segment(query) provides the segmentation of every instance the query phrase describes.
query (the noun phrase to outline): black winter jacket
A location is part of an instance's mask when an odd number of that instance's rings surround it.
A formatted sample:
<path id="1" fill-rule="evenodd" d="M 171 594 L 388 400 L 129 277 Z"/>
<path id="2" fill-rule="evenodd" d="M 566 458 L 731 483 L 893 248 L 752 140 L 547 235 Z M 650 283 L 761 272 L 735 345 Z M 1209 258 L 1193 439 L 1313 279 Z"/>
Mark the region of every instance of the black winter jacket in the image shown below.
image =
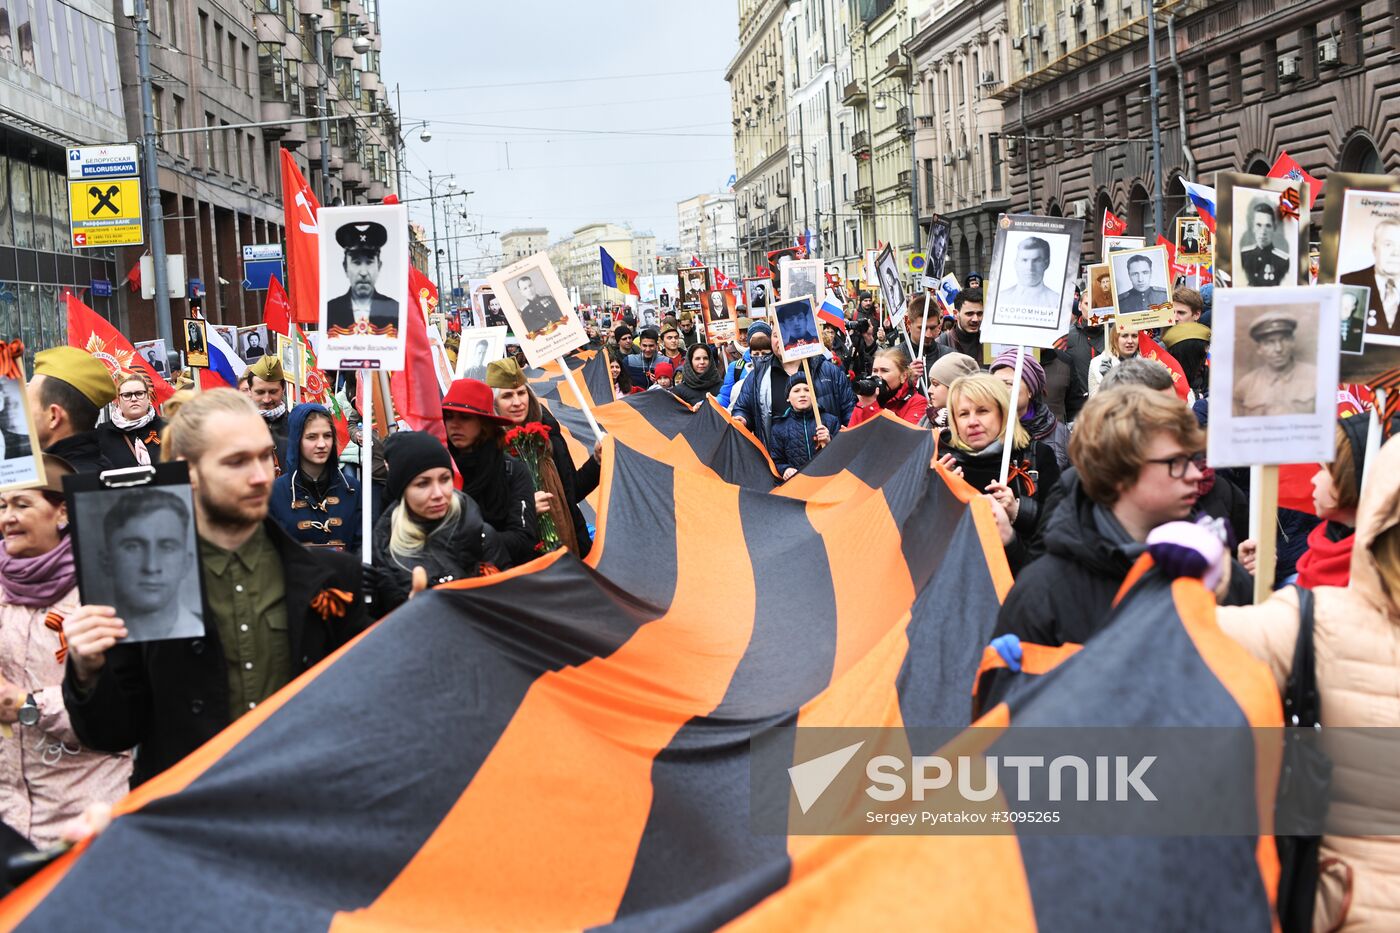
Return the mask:
<path id="1" fill-rule="evenodd" d="M 131 439 L 141 439 L 153 464 L 161 461 L 160 435 L 166 425 L 165 420 L 158 416 L 142 428 L 128 432 L 122 430 L 110 421 L 102 423 L 95 429 L 98 445 L 102 454 L 114 469 L 135 467 L 139 465 Z"/>
<path id="2" fill-rule="evenodd" d="M 816 419 L 812 409 L 799 413 L 789 408 L 783 415 L 773 420 L 768 443 L 768 449 L 780 476 L 789 468 L 803 469 L 819 451 L 815 445 Z M 840 429 L 840 421 L 832 414 L 822 411 L 822 421 L 833 438 Z"/>
<path id="3" fill-rule="evenodd" d="M 430 587 L 447 581 L 478 576 L 483 559 L 495 563 L 506 559 L 499 545 L 488 550 L 484 522 L 479 508 L 469 495 L 456 491 L 461 508 L 459 518 L 449 531 L 430 536 L 422 550 L 409 557 L 399 557 L 391 553 L 390 548 L 394 514 L 399 506 L 397 501 L 386 508 L 376 524 L 373 539 L 373 615 L 381 618 L 407 601 L 412 585 L 412 573 L 415 566 L 425 569 Z"/>
<path id="4" fill-rule="evenodd" d="M 1007 549 L 1008 562 L 1014 575 L 1045 551 L 1044 540 L 1046 522 L 1063 494 L 1060 484 L 1061 475 L 1054 450 L 1044 442 L 1034 441 L 1029 449 L 1013 449 L 1012 475 L 1008 477 L 1008 484 L 1019 499 L 1018 513 L 1013 525 L 1017 538 Z M 1000 478 L 1001 452 L 972 453 L 951 446 L 949 429 L 943 429 L 939 452 L 951 454 L 963 471 L 963 478 L 980 493 L 989 485 Z M 1016 472 L 1018 468 L 1032 474 L 1030 481 Z"/>

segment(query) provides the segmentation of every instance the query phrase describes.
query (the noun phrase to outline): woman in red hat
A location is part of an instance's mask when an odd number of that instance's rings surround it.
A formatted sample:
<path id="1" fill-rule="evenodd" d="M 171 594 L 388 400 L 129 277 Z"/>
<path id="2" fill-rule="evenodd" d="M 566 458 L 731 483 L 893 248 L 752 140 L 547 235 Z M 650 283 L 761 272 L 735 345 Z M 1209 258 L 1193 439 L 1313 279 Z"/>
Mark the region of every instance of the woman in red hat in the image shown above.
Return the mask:
<path id="1" fill-rule="evenodd" d="M 505 432 L 513 423 L 496 414 L 492 389 L 479 380 L 459 379 L 452 383 L 442 403 L 449 452 L 461 476 L 461 489 L 477 503 L 487 524 L 510 556 L 513 565 L 527 562 L 537 556 L 535 549 L 538 539 L 535 498 L 532 480 L 525 465 L 505 453 Z"/>

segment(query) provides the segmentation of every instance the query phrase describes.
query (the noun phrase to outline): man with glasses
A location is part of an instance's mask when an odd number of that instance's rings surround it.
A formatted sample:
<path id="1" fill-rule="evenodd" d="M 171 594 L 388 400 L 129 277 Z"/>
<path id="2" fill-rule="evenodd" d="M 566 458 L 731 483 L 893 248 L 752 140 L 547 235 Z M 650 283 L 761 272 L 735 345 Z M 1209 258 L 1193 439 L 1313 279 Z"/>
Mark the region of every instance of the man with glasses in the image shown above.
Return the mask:
<path id="1" fill-rule="evenodd" d="M 1205 461 L 1205 436 L 1191 411 L 1178 400 L 1142 385 L 1122 385 L 1096 393 L 1084 406 L 1070 440 L 1069 453 L 1073 467 L 1062 479 L 1063 498 L 1046 521 L 1045 554 L 1027 565 L 1018 576 L 1003 605 L 992 642 L 1013 670 L 1018 670 L 1022 643 L 1054 646 L 1085 643 L 1104 628 L 1111 615 L 1114 599 L 1135 562 L 1145 552 L 1148 533 L 1166 523 L 1195 517 Z M 1241 566 L 1236 563 L 1223 604 L 1246 605 L 1252 601 L 1252 581 Z M 984 679 L 979 696 L 982 710 L 999 700 L 1006 678 L 995 675 Z"/>
<path id="2" fill-rule="evenodd" d="M 145 379 L 141 374 L 133 373 L 120 378 L 116 402 L 111 407 L 109 419 L 96 429 L 100 449 L 114 469 L 153 464 L 160 461 L 160 438 L 166 422 L 155 413 L 153 396 Z"/>

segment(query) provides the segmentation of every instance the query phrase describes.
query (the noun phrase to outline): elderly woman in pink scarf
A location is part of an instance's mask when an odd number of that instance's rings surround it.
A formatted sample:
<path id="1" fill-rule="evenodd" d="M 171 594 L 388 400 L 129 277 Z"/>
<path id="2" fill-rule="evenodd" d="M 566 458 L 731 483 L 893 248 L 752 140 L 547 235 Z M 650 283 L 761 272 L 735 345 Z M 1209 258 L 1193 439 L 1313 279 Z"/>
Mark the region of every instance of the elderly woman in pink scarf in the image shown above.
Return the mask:
<path id="1" fill-rule="evenodd" d="M 126 793 L 132 766 L 130 754 L 111 755 L 83 748 L 72 729 L 61 697 L 66 647 L 62 628 L 63 616 L 79 605 L 73 547 L 61 485 L 61 475 L 71 472 L 59 458 L 45 456 L 47 486 L 0 493 L 0 647 L 0 820 L 39 848 L 58 842 L 67 823 L 81 816 L 92 804 L 112 804 Z"/>

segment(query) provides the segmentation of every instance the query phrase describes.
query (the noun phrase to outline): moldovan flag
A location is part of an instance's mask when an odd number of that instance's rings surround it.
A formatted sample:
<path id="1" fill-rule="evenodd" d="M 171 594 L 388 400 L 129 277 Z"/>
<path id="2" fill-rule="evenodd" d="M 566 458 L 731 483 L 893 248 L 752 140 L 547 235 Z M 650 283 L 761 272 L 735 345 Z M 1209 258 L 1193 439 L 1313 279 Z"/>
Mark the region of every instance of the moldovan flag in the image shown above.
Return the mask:
<path id="1" fill-rule="evenodd" d="M 320 206 L 312 190 L 296 164 L 289 150 L 281 149 L 281 161 L 287 265 L 291 286 L 290 291 L 292 319 L 300 323 L 316 324 L 319 319 L 319 240 L 317 216 Z"/>
<path id="2" fill-rule="evenodd" d="M 602 284 L 620 291 L 625 294 L 641 297 L 636 281 L 637 272 L 626 268 L 612 258 L 605 248 L 599 246 L 602 278 Z"/>
<path id="3" fill-rule="evenodd" d="M 1311 175 L 1291 156 L 1283 150 L 1268 174 L 1269 178 L 1287 179 L 1297 183 L 1308 183 L 1311 209 L 1322 189 L 1322 182 Z"/>
<path id="4" fill-rule="evenodd" d="M 1105 208 L 1102 226 L 1102 234 L 1106 236 L 1121 236 L 1125 234 L 1127 229 L 1127 225 L 1125 221 L 1113 214 L 1109 209 Z"/>
<path id="5" fill-rule="evenodd" d="M 176 391 L 136 351 L 133 345 L 109 322 L 70 293 L 65 291 L 64 298 L 67 307 L 68 329 L 68 344 L 83 350 L 102 362 L 115 378 L 118 374 L 131 373 L 138 370 L 146 376 L 154 387 L 156 404 L 163 404 Z"/>

